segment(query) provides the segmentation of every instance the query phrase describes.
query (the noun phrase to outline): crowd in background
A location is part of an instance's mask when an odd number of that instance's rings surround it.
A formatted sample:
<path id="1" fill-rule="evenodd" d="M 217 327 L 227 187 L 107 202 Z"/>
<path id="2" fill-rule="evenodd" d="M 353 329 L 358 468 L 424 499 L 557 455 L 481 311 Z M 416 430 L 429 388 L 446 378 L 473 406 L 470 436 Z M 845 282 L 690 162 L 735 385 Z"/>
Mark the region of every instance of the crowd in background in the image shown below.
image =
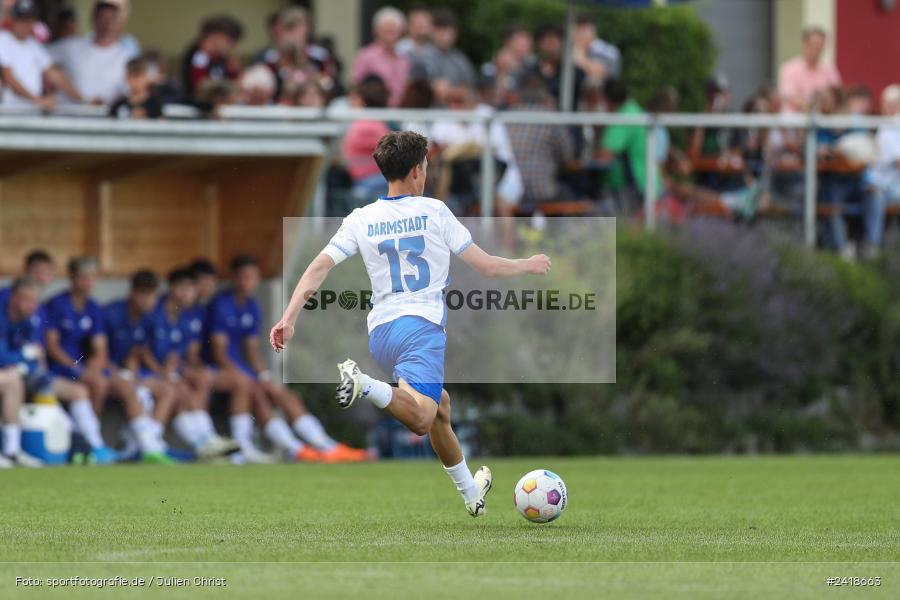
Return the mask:
<path id="1" fill-rule="evenodd" d="M 266 22 L 269 45 L 246 54 L 240 44 L 245 26 L 229 16 L 213 16 L 200 23 L 197 36 L 176 64 L 126 33 L 128 0 L 100 0 L 94 4 L 88 34 L 80 36 L 74 11 L 62 11 L 54 24 L 39 23 L 34 0 L 6 1 L 5 31 L 0 32 L 0 63 L 4 81 L 0 107 L 36 107 L 46 110 L 64 102 L 103 105 L 116 118 L 158 118 L 169 103 L 189 104 L 214 117 L 229 105 L 261 106 L 446 108 L 452 110 L 598 111 L 630 114 L 679 111 L 678 91 L 663 85 L 646 107 L 632 99 L 622 77 L 628 54 L 599 37 L 591 16 L 579 16 L 572 33 L 573 92 L 570 106 L 560 107 L 566 35 L 560 23 L 545 23 L 533 31 L 512 22 L 503 25 L 499 48 L 490 61 L 478 66 L 455 46 L 460 23 L 452 12 L 420 5 L 404 13 L 389 6 L 376 11 L 371 23 L 371 43 L 359 49 L 345 66 L 330 36 L 313 37 L 309 13 L 297 5 L 272 14 Z M 647 183 L 646 140 L 642 127 L 572 127 L 535 123 L 485 126 L 454 121 L 389 123 L 374 120 L 353 122 L 342 141 L 341 162 L 329 175 L 331 213 L 340 214 L 387 191 L 371 155 L 377 140 L 391 128 L 414 129 L 432 141 L 429 193 L 448 201 L 458 214 L 477 213 L 482 146 L 489 141 L 497 164 L 494 211 L 499 215 L 532 214 L 549 203 L 590 203 L 599 213 L 636 214 Z M 652 182 L 664 217 L 676 219 L 693 210 L 717 211 L 748 220 L 771 206 L 785 205 L 795 211 L 802 201 L 803 131 L 783 129 L 695 128 L 675 145 L 666 127 L 655 128 L 661 177 Z M 875 254 L 881 245 L 887 205 L 900 203 L 900 129 L 885 126 L 874 136 L 865 129 L 819 130 L 819 203 L 834 208 L 820 220 L 822 245 L 850 256 L 857 245 L 865 254 Z M 804 30 L 802 54 L 781 66 L 776 84 L 764 86 L 749 99 L 733 99 L 724 76 L 712 77 L 706 87 L 706 112 L 731 112 L 739 104 L 747 113 L 899 114 L 900 88 L 890 85 L 878 99 L 864 86 L 844 86 L 837 70 L 821 60 L 829 38 L 822 29 Z"/>

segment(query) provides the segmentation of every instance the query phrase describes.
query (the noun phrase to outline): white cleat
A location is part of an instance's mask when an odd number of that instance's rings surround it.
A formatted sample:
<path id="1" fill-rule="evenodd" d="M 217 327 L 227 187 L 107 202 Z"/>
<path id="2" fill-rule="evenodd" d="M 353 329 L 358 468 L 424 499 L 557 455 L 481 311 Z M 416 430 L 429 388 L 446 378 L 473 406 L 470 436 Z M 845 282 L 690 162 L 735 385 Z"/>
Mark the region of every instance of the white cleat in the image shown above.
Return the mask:
<path id="1" fill-rule="evenodd" d="M 21 467 L 34 468 L 38 468 L 44 466 L 43 461 L 31 455 L 24 452 L 20 452 L 12 459 L 14 464 Z"/>
<path id="2" fill-rule="evenodd" d="M 472 501 L 466 503 L 466 509 L 472 517 L 476 517 L 483 516 L 486 512 L 485 498 L 492 486 L 492 474 L 490 469 L 486 466 L 481 466 L 476 472 L 473 477 L 478 488 L 479 492 L 476 498 Z"/>
<path id="3" fill-rule="evenodd" d="M 240 450 L 240 446 L 234 440 L 217 435 L 214 435 L 204 442 L 197 450 L 197 455 L 202 459 L 209 459 L 233 454 Z"/>
<path id="4" fill-rule="evenodd" d="M 265 453 L 258 449 L 253 447 L 244 448 L 239 452 L 231 455 L 232 462 L 235 464 L 272 464 L 279 462 L 278 458 L 270 454 Z"/>
<path id="5" fill-rule="evenodd" d="M 349 408 L 362 394 L 361 373 L 357 365 L 353 360 L 349 358 L 342 363 L 337 365 L 340 377 L 340 382 L 337 387 L 336 392 L 336 400 L 341 408 Z"/>

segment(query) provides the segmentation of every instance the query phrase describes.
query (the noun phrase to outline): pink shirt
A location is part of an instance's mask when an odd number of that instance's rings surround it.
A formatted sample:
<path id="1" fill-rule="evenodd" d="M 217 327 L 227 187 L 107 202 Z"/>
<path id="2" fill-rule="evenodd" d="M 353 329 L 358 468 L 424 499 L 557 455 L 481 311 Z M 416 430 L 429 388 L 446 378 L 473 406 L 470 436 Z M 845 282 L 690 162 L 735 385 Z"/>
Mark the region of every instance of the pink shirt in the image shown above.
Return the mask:
<path id="1" fill-rule="evenodd" d="M 381 173 L 373 157 L 373 153 L 381 137 L 389 132 L 388 127 L 381 121 L 353 121 L 348 129 L 343 141 L 342 152 L 346 167 L 354 182 Z"/>
<path id="2" fill-rule="evenodd" d="M 365 76 L 373 74 L 379 76 L 384 82 L 390 93 L 389 106 L 397 106 L 401 100 L 405 87 L 410 67 L 410 62 L 408 57 L 387 51 L 384 47 L 377 43 L 373 43 L 360 49 L 353 61 L 351 72 L 352 82 L 359 83 Z"/>
<path id="3" fill-rule="evenodd" d="M 783 111 L 788 112 L 795 112 L 802 111 L 804 107 L 796 105 L 795 99 L 800 95 L 807 104 L 815 93 L 830 86 L 840 85 L 841 79 L 839 74 L 835 67 L 819 63 L 815 68 L 810 68 L 807 62 L 800 56 L 783 64 L 779 71 L 778 88 L 783 100 Z"/>

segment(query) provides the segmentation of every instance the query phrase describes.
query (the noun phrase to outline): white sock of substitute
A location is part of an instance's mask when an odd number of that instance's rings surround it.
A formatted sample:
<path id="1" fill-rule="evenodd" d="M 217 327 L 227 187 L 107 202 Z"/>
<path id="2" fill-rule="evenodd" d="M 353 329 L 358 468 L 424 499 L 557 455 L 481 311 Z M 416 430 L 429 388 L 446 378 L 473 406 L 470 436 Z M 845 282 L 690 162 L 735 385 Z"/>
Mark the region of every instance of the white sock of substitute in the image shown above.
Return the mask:
<path id="1" fill-rule="evenodd" d="M 192 413 L 188 412 L 182 412 L 175 416 L 172 422 L 173 427 L 178 436 L 193 447 L 197 447 L 202 444 L 200 432 L 197 428 Z"/>
<path id="2" fill-rule="evenodd" d="M 2 434 L 3 440 L 2 453 L 9 457 L 15 457 L 21 452 L 21 427 L 17 424 L 6 424 L 2 426 Z"/>
<path id="3" fill-rule="evenodd" d="M 472 475 L 467 466 L 464 458 L 460 463 L 452 467 L 443 467 L 462 496 L 465 502 L 471 502 L 477 497 L 478 493 L 477 486 Z"/>
<path id="4" fill-rule="evenodd" d="M 143 414 L 130 421 L 131 429 L 135 434 L 142 453 L 156 453 L 163 452 L 166 448 L 159 435 L 159 431 L 160 425 L 148 416 Z"/>
<path id="5" fill-rule="evenodd" d="M 256 450 L 252 440 L 253 422 L 252 416 L 248 413 L 241 413 L 230 416 L 230 420 L 231 434 L 233 439 L 237 442 L 242 449 Z"/>
<path id="6" fill-rule="evenodd" d="M 209 413 L 200 409 L 192 411 L 197 428 L 205 434 L 210 436 L 217 435 L 214 423 Z"/>
<path id="7" fill-rule="evenodd" d="M 303 444 L 294 435 L 287 423 L 281 418 L 276 417 L 269 420 L 264 427 L 264 432 L 267 438 L 275 445 L 292 456 L 298 452 L 303 448 Z"/>
<path id="8" fill-rule="evenodd" d="M 318 450 L 328 451 L 334 448 L 338 443 L 326 433 L 320 421 L 314 416 L 310 414 L 306 414 L 296 419 L 293 423 L 293 428 L 300 438 Z"/>
<path id="9" fill-rule="evenodd" d="M 77 425 L 78 430 L 90 446 L 94 449 L 102 447 L 105 445 L 101 435 L 100 423 L 93 409 L 91 402 L 87 399 L 80 399 L 72 402 L 70 406 L 70 413 Z"/>
<path id="10" fill-rule="evenodd" d="M 362 397 L 367 399 L 378 408 L 383 409 L 392 401 L 392 388 L 388 383 L 372 378 L 365 374 L 361 374 L 360 380 L 362 387 Z"/>
<path id="11" fill-rule="evenodd" d="M 150 389 L 142 385 L 136 386 L 136 394 L 143 407 L 146 412 L 151 413 L 153 410 L 155 403 L 153 395 Z"/>

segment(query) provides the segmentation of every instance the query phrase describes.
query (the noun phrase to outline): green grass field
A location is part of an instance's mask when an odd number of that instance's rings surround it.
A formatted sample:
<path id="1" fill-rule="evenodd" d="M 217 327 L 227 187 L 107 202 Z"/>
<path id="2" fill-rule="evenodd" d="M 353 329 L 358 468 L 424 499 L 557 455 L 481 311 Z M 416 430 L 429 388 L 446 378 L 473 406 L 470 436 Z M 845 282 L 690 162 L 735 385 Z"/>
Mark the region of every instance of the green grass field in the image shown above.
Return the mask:
<path id="1" fill-rule="evenodd" d="M 826 585 L 826 577 L 882 577 L 879 588 L 854 588 L 853 595 L 899 597 L 900 588 L 900 456 L 844 457 L 526 459 L 489 461 L 496 476 L 486 519 L 472 520 L 437 462 L 388 462 L 361 465 L 244 467 L 189 466 L 176 468 L 134 466 L 1 471 L 0 597 L 117 597 L 465 598 L 519 598 L 552 592 L 556 598 L 611 597 L 828 597 L 843 593 Z M 514 510 L 511 491 L 520 474 L 537 467 L 551 468 L 567 480 L 570 506 L 558 521 L 544 526 L 527 523 Z M 226 578 L 228 587 L 157 587 L 49 589 L 47 577 L 192 577 Z M 43 578 L 42 587 L 16 586 L 16 577 Z"/>

